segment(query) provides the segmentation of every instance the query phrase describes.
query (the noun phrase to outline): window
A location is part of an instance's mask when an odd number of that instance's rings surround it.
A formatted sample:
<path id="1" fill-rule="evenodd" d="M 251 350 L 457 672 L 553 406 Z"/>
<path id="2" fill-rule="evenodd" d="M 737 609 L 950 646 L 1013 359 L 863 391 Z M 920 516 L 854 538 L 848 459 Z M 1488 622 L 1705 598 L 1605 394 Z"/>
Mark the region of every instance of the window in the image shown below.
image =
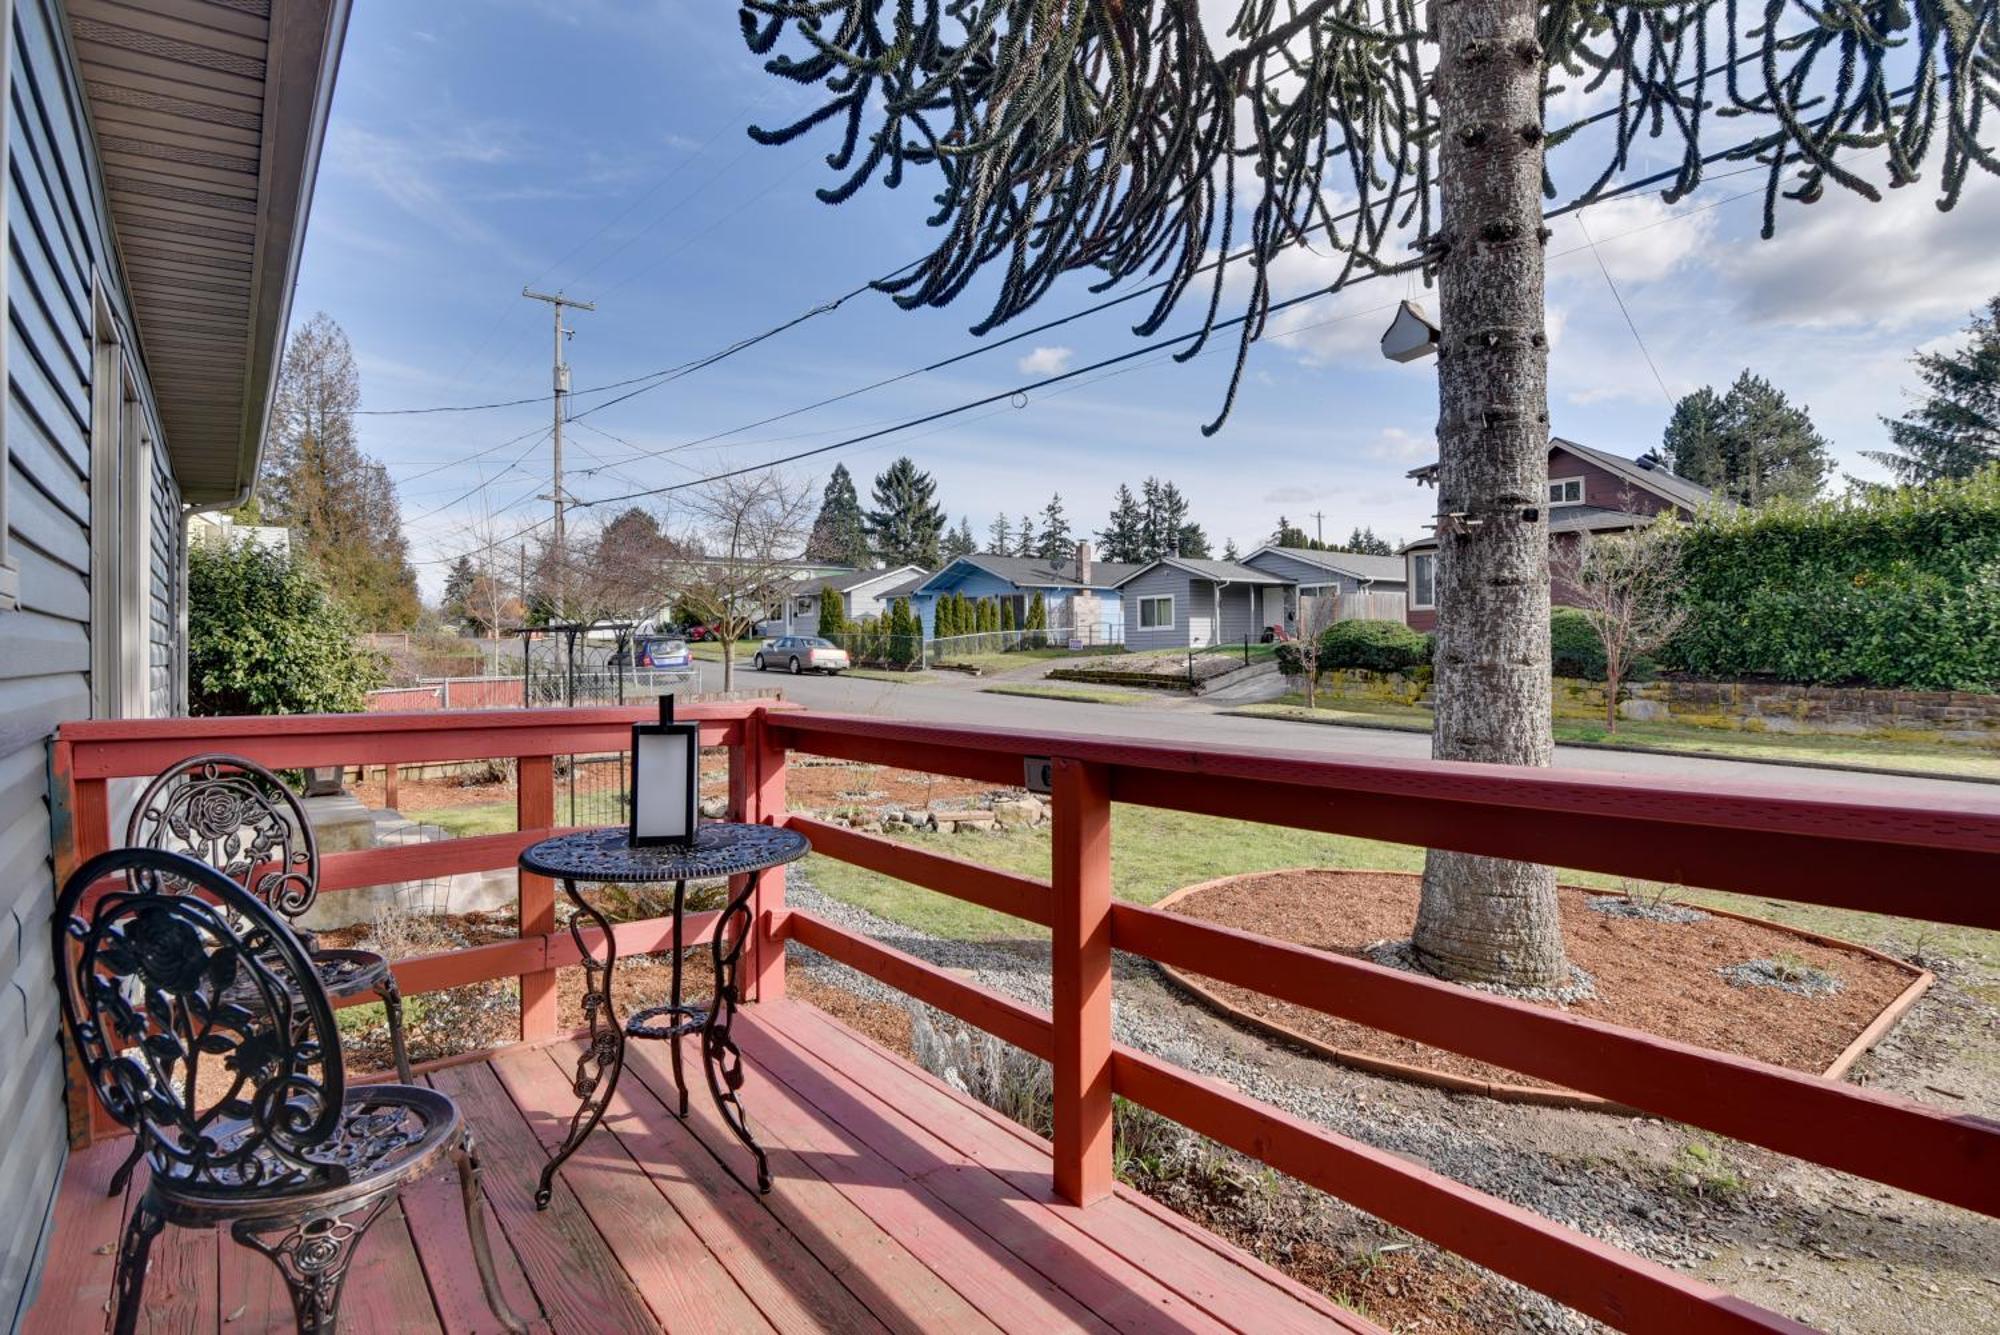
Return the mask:
<path id="1" fill-rule="evenodd" d="M 1559 479 L 1551 479 L 1549 485 L 1549 502 L 1551 506 L 1583 504 L 1584 498 L 1584 479 L 1579 476 Z"/>
<path id="2" fill-rule="evenodd" d="M 1430 608 L 1436 605 L 1436 552 L 1411 553 L 1411 608 Z"/>
<path id="3" fill-rule="evenodd" d="M 1172 595 L 1141 597 L 1138 603 L 1140 629 L 1170 629 L 1174 624 L 1174 600 Z"/>

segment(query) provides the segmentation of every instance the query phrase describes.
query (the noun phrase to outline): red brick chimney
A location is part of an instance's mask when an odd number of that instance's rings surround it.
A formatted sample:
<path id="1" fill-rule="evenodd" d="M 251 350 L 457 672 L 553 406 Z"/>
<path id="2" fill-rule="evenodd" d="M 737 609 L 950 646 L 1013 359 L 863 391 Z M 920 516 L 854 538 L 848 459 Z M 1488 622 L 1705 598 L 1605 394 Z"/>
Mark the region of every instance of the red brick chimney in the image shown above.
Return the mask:
<path id="1" fill-rule="evenodd" d="M 1075 554 L 1076 577 L 1081 584 L 1087 585 L 1091 584 L 1093 572 L 1091 544 L 1085 540 L 1077 542 Z"/>

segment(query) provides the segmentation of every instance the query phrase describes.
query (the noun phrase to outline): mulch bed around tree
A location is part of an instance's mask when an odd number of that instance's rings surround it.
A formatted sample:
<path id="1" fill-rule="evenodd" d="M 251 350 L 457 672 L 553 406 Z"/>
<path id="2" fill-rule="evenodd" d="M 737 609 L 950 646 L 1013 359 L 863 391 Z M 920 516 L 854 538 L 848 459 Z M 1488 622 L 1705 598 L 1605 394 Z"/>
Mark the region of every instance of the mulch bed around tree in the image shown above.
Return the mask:
<path id="1" fill-rule="evenodd" d="M 1559 890 L 1565 948 L 1572 963 L 1594 976 L 1595 996 L 1567 1006 L 1568 1013 L 1815 1074 L 1826 1072 L 1864 1031 L 1924 975 L 1921 970 L 1857 949 L 1824 945 L 1779 926 L 1711 914 L 1699 922 L 1679 924 L 1610 915 L 1589 908 L 1587 892 L 1565 886 Z M 1407 936 L 1415 920 L 1421 878 L 1405 873 L 1292 870 L 1235 877 L 1182 891 L 1159 906 L 1173 912 L 1343 955 L 1366 958 L 1367 947 Z M 1193 981 L 1240 1017 L 1282 1027 L 1334 1053 L 1405 1065 L 1447 1078 L 1440 1083 L 1485 1082 L 1562 1093 L 1556 1085 L 1195 974 Z M 1822 970 L 1841 981 L 1832 995 L 1811 997 L 1767 987 L 1736 987 L 1717 971 L 1749 961 L 1776 957 Z"/>

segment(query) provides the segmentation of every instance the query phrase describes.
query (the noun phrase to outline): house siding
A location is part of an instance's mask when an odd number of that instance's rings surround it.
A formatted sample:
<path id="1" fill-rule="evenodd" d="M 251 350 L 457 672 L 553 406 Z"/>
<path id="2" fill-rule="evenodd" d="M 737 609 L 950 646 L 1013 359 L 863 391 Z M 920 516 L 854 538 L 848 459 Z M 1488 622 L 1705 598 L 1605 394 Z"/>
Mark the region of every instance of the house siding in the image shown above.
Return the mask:
<path id="1" fill-rule="evenodd" d="M 1016 599 L 1016 625 L 1024 618 L 1037 592 L 1042 593 L 1048 625 L 1052 632 L 1082 631 L 1099 640 L 1117 640 L 1130 619 L 1121 624 L 1121 602 L 1116 589 L 1039 588 L 1018 586 L 988 571 L 971 566 L 949 567 L 939 575 L 950 580 L 947 585 L 911 598 L 912 609 L 920 616 L 925 639 L 935 638 L 935 610 L 940 593 L 961 593 L 974 600 L 989 598 Z M 1084 617 L 1086 624 L 1078 625 L 1078 617 Z"/>
<path id="2" fill-rule="evenodd" d="M 49 933 L 53 888 L 46 746 L 57 721 L 91 716 L 90 468 L 93 274 L 102 277 L 112 311 L 136 354 L 76 72 L 59 0 L 14 0 L 8 117 L 6 501 L 8 551 L 18 566 L 19 606 L 0 613 L 0 1127 L 0 1196 L 10 1207 L 0 1218 L 0 1317 L 15 1325 L 27 1306 L 45 1249 L 53 1192 L 67 1154 L 67 1123 Z M 181 703 L 180 497 L 156 447 L 147 591 L 147 699 L 164 713 Z M 156 421 L 142 368 L 136 367 L 143 414 Z"/>
<path id="3" fill-rule="evenodd" d="M 1202 638 L 1196 643 L 1207 644 L 1213 627 L 1212 586 L 1205 581 L 1196 582 L 1186 572 L 1167 566 L 1159 566 L 1137 576 L 1120 589 L 1124 606 L 1125 642 L 1128 649 L 1139 651 L 1188 647 L 1191 633 L 1198 633 Z M 1141 629 L 1139 602 L 1144 598 L 1170 594 L 1174 599 L 1174 624 L 1168 629 Z M 1191 588 L 1198 583 L 1198 594 Z"/>

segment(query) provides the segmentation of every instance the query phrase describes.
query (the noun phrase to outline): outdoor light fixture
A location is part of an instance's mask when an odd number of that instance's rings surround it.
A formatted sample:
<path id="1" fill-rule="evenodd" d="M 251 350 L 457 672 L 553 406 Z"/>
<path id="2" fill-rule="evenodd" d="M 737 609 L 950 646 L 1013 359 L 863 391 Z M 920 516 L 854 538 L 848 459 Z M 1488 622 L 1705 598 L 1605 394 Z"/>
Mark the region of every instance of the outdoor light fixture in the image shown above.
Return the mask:
<path id="1" fill-rule="evenodd" d="M 697 826 L 699 723 L 675 723 L 673 694 L 659 696 L 660 720 L 657 724 L 634 724 L 632 744 L 633 760 L 629 837 L 631 846 L 687 846 L 694 843 Z"/>
<path id="2" fill-rule="evenodd" d="M 1441 337 L 1441 329 L 1427 318 L 1421 306 L 1406 299 L 1401 302 L 1393 321 L 1379 341 L 1384 358 L 1400 363 L 1407 363 L 1435 354 Z"/>

